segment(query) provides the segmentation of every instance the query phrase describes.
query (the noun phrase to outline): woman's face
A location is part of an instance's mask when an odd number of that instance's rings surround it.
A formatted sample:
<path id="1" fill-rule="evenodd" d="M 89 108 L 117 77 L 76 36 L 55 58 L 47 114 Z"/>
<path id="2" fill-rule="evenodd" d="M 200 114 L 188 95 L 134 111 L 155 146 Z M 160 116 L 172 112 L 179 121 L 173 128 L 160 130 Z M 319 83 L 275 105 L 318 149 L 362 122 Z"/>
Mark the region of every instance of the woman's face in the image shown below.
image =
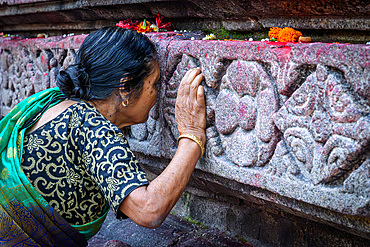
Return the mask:
<path id="1" fill-rule="evenodd" d="M 143 83 L 143 88 L 141 94 L 138 98 L 131 97 L 127 105 L 124 110 L 125 117 L 126 117 L 130 120 L 130 125 L 134 124 L 143 123 L 147 121 L 150 109 L 153 107 L 156 101 L 158 92 L 157 91 L 156 85 L 159 81 L 160 77 L 160 71 L 159 66 L 157 60 L 154 65 L 154 69 L 153 73 L 146 78 Z"/>

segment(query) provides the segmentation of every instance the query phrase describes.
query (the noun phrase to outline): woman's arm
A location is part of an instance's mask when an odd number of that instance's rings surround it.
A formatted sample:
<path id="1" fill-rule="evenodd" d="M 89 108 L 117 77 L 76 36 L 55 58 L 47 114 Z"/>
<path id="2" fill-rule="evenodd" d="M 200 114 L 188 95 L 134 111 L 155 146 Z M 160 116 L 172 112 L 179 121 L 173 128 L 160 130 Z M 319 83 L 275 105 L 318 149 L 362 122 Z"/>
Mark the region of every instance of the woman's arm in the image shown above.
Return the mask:
<path id="1" fill-rule="evenodd" d="M 154 228 L 160 226 L 180 197 L 186 186 L 201 154 L 201 150 L 197 143 L 187 138 L 183 138 L 179 140 L 179 145 L 175 155 L 165 170 L 147 186 L 140 187 L 131 192 L 123 201 L 120 205 L 119 209 L 126 215 L 138 224 L 150 228 Z M 204 144 L 206 140 L 205 132 L 206 122 L 206 113 L 204 94 L 204 89 L 200 84 L 204 77 L 200 73 L 200 69 L 198 68 L 187 72 L 180 84 L 177 96 L 175 114 L 176 120 L 180 134 L 192 134 L 201 139 Z"/>

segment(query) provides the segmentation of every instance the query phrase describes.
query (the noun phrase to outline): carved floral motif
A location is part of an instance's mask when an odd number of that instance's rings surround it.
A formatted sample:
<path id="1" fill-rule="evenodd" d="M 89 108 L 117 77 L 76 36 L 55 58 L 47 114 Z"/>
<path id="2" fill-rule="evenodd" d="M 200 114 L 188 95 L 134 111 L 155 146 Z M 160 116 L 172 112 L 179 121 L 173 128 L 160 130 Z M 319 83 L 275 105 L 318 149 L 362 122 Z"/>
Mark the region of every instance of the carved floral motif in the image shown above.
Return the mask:
<path id="1" fill-rule="evenodd" d="M 369 122 L 369 114 L 370 110 L 366 103 L 357 95 L 339 72 L 331 69 L 323 65 L 318 65 L 317 70 L 308 77 L 301 87 L 296 90 L 279 111 L 275 114 L 275 125 L 284 133 L 284 140 L 287 144 L 290 150 L 295 163 L 300 167 L 302 174 L 316 184 L 322 183 L 326 184 L 330 183 L 341 184 L 348 175 L 361 164 L 361 158 L 365 151 L 370 139 L 369 131 L 370 127 Z M 367 134 L 360 134 L 366 129 Z"/>

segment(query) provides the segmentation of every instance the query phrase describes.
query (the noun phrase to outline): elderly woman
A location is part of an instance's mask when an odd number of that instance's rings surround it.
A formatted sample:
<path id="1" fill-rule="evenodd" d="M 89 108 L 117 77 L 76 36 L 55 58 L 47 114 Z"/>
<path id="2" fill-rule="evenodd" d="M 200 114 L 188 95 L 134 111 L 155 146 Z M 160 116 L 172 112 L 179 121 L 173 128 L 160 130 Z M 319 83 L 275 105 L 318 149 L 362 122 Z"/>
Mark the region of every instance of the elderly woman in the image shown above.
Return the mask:
<path id="1" fill-rule="evenodd" d="M 19 103 L 0 123 L 1 154 L 0 173 L 0 226 L 0 243 L 6 246 L 30 245 L 35 246 L 87 246 L 86 241 L 100 229 L 110 207 L 118 218 L 130 218 L 138 224 L 150 228 L 159 227 L 181 195 L 198 160 L 204 152 L 205 134 L 205 109 L 204 90 L 200 84 L 203 78 L 199 68 L 188 71 L 180 83 L 177 96 L 175 112 L 179 132 L 178 147 L 177 151 L 167 168 L 155 179 L 149 183 L 144 172 L 140 167 L 121 130 L 127 126 L 146 122 L 150 110 L 156 102 L 157 94 L 156 86 L 160 77 L 157 55 L 154 46 L 147 37 L 134 31 L 109 26 L 87 36 L 77 54 L 75 64 L 60 72 L 57 84 L 59 88 L 49 89 L 36 94 Z"/>

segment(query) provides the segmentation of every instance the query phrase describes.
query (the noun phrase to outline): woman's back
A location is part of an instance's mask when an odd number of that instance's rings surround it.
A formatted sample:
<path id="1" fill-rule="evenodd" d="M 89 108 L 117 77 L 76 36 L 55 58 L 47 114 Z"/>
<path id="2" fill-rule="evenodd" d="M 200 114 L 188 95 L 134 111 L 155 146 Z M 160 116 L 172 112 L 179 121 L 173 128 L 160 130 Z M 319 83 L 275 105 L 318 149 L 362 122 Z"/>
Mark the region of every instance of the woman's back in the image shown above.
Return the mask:
<path id="1" fill-rule="evenodd" d="M 124 182 L 134 188 L 131 183 L 142 185 L 147 183 L 144 174 L 133 160 L 133 155 L 128 148 L 128 144 L 121 131 L 113 124 L 107 120 L 90 104 L 82 101 L 70 106 L 55 118 L 25 136 L 22 160 L 22 168 L 32 184 L 50 205 L 70 224 L 79 225 L 85 224 L 101 217 L 105 210 L 106 199 L 117 213 L 119 203 L 123 200 L 125 194 L 126 186 L 122 186 Z"/>

